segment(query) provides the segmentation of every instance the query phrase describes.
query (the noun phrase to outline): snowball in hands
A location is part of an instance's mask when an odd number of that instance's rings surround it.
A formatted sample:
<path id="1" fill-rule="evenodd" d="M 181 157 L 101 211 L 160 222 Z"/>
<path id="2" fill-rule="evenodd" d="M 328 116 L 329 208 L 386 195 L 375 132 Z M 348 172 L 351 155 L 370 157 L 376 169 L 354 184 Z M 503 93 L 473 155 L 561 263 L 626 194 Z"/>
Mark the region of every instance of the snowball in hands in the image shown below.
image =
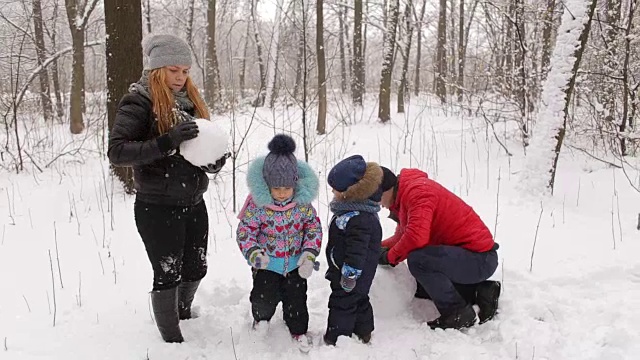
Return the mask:
<path id="1" fill-rule="evenodd" d="M 225 130 L 218 126 L 216 122 L 210 121 L 206 119 L 195 119 L 199 131 L 198 136 L 193 139 L 182 142 L 180 146 L 180 154 L 188 161 L 195 166 L 204 166 L 215 163 L 219 159 L 225 155 L 228 144 L 228 138 Z"/>

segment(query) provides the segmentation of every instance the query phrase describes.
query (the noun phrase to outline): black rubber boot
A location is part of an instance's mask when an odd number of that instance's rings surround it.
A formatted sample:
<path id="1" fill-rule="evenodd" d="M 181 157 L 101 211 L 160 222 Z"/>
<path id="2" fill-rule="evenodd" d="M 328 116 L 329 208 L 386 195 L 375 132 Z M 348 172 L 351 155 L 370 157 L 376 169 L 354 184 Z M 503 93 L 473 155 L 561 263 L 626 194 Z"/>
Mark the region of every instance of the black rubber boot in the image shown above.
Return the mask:
<path id="1" fill-rule="evenodd" d="M 178 287 L 178 300 L 179 318 L 180 320 L 191 319 L 192 317 L 191 311 L 191 307 L 194 297 L 199 285 L 200 281 L 187 282 L 183 280 Z"/>
<path id="2" fill-rule="evenodd" d="M 437 319 L 433 321 L 426 323 L 433 329 L 459 329 L 474 326 L 476 318 L 476 314 L 471 305 L 468 304 L 464 306 L 442 315 Z"/>
<path id="3" fill-rule="evenodd" d="M 496 315 L 498 307 L 499 298 L 501 290 L 501 283 L 497 281 L 492 281 L 488 280 L 478 284 L 476 294 L 476 303 L 479 308 L 478 319 L 479 317 L 479 323 L 482 324 L 492 319 Z"/>
<path id="4" fill-rule="evenodd" d="M 151 297 L 153 310 L 157 327 L 164 341 L 170 343 L 180 343 L 184 341 L 179 325 L 178 304 L 178 286 L 170 289 L 151 291 Z"/>

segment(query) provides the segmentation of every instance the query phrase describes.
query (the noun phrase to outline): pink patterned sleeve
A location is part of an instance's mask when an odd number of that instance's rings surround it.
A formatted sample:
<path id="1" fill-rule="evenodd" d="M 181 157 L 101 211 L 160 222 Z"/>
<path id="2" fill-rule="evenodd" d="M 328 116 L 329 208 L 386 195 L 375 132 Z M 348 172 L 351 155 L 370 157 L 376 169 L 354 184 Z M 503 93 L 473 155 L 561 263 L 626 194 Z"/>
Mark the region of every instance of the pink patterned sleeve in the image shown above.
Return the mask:
<path id="1" fill-rule="evenodd" d="M 317 256 L 319 255 L 321 248 L 323 235 L 321 222 L 314 207 L 312 205 L 308 205 L 304 210 L 305 219 L 304 226 L 304 231 L 303 250 L 307 250 L 313 252 Z"/>
<path id="2" fill-rule="evenodd" d="M 257 241 L 257 237 L 260 226 L 260 214 L 259 216 L 260 209 L 255 204 L 252 199 L 248 199 L 243 209 L 239 215 L 240 222 L 239 222 L 236 235 L 237 235 L 237 243 L 244 257 L 248 259 L 249 256 L 254 249 L 259 249 L 260 247 Z"/>

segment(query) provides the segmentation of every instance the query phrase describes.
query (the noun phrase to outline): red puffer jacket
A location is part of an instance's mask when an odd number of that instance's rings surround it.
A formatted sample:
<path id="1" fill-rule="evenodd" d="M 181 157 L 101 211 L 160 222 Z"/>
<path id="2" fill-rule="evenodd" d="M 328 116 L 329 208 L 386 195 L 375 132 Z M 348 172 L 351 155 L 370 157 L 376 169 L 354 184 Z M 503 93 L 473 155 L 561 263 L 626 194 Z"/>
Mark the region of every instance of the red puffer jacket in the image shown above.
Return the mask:
<path id="1" fill-rule="evenodd" d="M 494 245 L 492 234 L 474 210 L 461 199 L 438 183 L 428 178 L 427 174 L 417 169 L 402 169 L 398 178 L 399 183 L 395 200 L 390 210 L 398 219 L 398 224 L 394 235 L 382 242 L 382 246 L 389 248 L 388 259 L 390 263 L 395 265 L 405 260 L 411 251 L 430 245 L 442 245 L 459 246 L 475 252 L 483 252 L 491 250 Z"/>

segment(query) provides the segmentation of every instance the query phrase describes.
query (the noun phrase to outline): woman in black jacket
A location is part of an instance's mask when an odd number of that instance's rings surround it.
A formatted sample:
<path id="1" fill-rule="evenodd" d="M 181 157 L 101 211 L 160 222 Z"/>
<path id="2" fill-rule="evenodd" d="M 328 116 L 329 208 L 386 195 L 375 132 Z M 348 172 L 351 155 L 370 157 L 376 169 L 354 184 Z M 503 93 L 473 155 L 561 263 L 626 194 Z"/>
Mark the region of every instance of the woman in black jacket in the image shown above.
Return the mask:
<path id="1" fill-rule="evenodd" d="M 208 232 L 208 215 L 202 194 L 207 190 L 209 180 L 205 172 L 217 173 L 222 167 L 226 158 L 221 158 L 214 164 L 201 168 L 193 165 L 178 154 L 181 142 L 197 137 L 198 129 L 192 118 L 209 118 L 207 107 L 190 77 L 191 55 L 189 46 L 182 40 L 172 35 L 151 35 L 143 40 L 143 51 L 147 61 L 141 80 L 130 86 L 129 91 L 120 101 L 114 125 L 109 136 L 108 157 L 113 165 L 133 167 L 136 196 L 134 208 L 136 226 L 145 246 L 154 274 L 151 296 L 154 315 L 158 329 L 166 342 L 183 342 L 178 320 L 191 318 L 191 304 L 201 279 L 205 276 L 207 269 L 206 257 Z"/>

